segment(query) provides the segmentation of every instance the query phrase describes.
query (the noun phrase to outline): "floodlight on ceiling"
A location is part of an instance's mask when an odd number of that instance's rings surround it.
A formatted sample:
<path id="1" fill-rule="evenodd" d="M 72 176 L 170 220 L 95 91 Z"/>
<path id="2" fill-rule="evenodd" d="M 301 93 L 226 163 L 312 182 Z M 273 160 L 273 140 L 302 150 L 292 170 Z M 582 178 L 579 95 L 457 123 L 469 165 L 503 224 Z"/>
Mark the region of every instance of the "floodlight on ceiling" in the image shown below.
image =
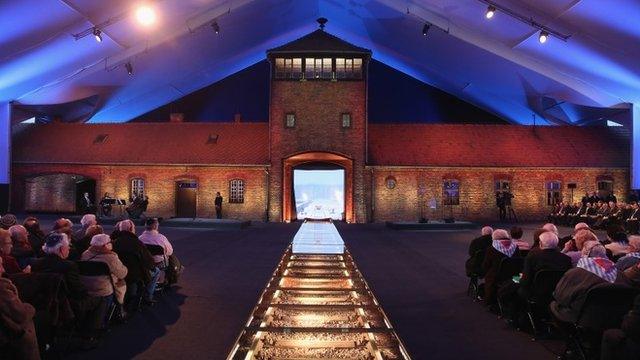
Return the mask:
<path id="1" fill-rule="evenodd" d="M 546 43 L 549 39 L 550 35 L 566 42 L 569 39 L 571 35 L 567 35 L 539 23 L 529 16 L 523 15 L 511 9 L 496 3 L 491 0 L 477 0 L 488 5 L 485 15 L 487 19 L 493 18 L 498 11 L 499 11 L 511 17 L 536 29 L 539 31 L 538 41 L 542 44 Z"/>
<path id="2" fill-rule="evenodd" d="M 131 63 L 132 62 L 128 62 L 125 64 L 125 68 L 128 74 L 129 75 L 133 75 L 133 67 Z"/>
<path id="3" fill-rule="evenodd" d="M 152 25 L 156 22 L 157 16 L 155 9 L 149 5 L 140 5 L 135 11 L 135 17 L 139 24 L 147 27 Z"/>
<path id="4" fill-rule="evenodd" d="M 491 5 L 490 4 L 487 8 L 487 10 L 485 16 L 488 19 L 492 19 L 494 16 L 496 12 L 496 10 L 495 6 Z"/>
<path id="5" fill-rule="evenodd" d="M 547 31 L 543 30 L 541 30 L 539 34 L 539 38 L 538 39 L 541 44 L 543 44 L 547 42 L 549 35 L 549 34 Z"/>
<path id="6" fill-rule="evenodd" d="M 103 39 L 102 37 L 102 33 L 100 29 L 96 28 L 93 29 L 93 34 L 95 38 L 96 41 L 100 43 Z"/>
<path id="7" fill-rule="evenodd" d="M 431 24 L 427 23 L 425 23 L 423 27 L 422 32 L 423 36 L 427 36 L 428 34 L 428 32 L 431 26 Z"/>
<path id="8" fill-rule="evenodd" d="M 214 21 L 211 25 L 212 29 L 214 30 L 215 34 L 219 34 L 220 30 L 220 28 L 217 22 L 218 21 Z"/>

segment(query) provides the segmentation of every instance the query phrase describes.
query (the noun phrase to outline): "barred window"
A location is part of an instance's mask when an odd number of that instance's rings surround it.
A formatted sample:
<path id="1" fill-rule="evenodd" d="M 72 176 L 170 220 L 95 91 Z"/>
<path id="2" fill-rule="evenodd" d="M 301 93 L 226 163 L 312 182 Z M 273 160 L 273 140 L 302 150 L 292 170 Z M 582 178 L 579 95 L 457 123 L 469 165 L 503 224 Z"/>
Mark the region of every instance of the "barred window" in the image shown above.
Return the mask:
<path id="1" fill-rule="evenodd" d="M 285 127 L 287 128 L 291 128 L 295 127 L 296 117 L 295 119 L 295 114 L 291 113 L 287 113 L 285 116 Z"/>
<path id="2" fill-rule="evenodd" d="M 229 182 L 229 203 L 244 203 L 244 181 L 240 179 L 234 179 Z"/>
<path id="3" fill-rule="evenodd" d="M 140 178 L 134 178 L 131 180 L 130 197 L 132 198 L 137 197 L 144 196 L 145 190 L 145 183 L 144 179 Z"/>
<path id="4" fill-rule="evenodd" d="M 300 79 L 302 75 L 302 58 L 275 58 L 275 77 L 278 79 Z"/>
<path id="5" fill-rule="evenodd" d="M 546 182 L 547 200 L 547 205 L 552 206 L 557 204 L 562 201 L 561 182 L 556 180 Z"/>
<path id="6" fill-rule="evenodd" d="M 343 113 L 342 116 L 342 128 L 350 128 L 351 126 L 351 114 L 349 113 Z"/>
<path id="7" fill-rule="evenodd" d="M 459 190 L 459 180 L 449 179 L 451 180 L 444 180 L 443 185 L 443 205 L 460 205 Z"/>

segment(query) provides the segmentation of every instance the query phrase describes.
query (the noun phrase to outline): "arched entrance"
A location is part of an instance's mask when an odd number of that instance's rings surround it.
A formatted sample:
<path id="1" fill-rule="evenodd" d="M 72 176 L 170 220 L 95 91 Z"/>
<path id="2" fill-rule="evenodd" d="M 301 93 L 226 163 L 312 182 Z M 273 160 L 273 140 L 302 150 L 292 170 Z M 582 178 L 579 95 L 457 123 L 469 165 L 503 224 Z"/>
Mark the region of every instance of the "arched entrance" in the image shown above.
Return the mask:
<path id="1" fill-rule="evenodd" d="M 282 191 L 283 207 L 283 221 L 287 222 L 296 220 L 295 202 L 293 176 L 295 169 L 303 169 L 316 168 L 320 165 L 325 165 L 329 169 L 344 169 L 344 220 L 350 222 L 354 222 L 353 205 L 353 160 L 341 154 L 326 152 L 305 152 L 292 155 L 283 160 L 283 187 Z"/>

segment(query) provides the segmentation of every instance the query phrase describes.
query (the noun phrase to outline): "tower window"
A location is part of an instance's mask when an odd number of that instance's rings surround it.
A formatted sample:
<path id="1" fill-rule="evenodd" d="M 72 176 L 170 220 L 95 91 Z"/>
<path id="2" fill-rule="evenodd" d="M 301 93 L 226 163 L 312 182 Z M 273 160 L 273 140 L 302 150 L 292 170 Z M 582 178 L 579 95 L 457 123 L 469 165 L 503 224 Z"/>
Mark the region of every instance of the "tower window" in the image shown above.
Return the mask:
<path id="1" fill-rule="evenodd" d="M 302 58 L 275 58 L 275 79 L 300 79 L 302 76 Z"/>
<path id="2" fill-rule="evenodd" d="M 341 117 L 342 123 L 342 128 L 350 128 L 351 126 L 351 114 L 349 113 L 343 113 Z"/>
<path id="3" fill-rule="evenodd" d="M 295 126 L 296 121 L 295 114 L 291 113 L 287 113 L 285 117 L 285 127 L 288 128 L 294 128 Z"/>

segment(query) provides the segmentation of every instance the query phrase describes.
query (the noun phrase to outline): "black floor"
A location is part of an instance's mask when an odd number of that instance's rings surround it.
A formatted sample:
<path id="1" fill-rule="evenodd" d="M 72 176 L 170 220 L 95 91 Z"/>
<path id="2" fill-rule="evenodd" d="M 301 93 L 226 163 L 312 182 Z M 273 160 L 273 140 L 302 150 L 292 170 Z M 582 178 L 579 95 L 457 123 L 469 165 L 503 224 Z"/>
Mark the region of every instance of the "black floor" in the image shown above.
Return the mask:
<path id="1" fill-rule="evenodd" d="M 467 281 L 463 268 L 468 243 L 477 231 L 453 232 L 406 232 L 390 230 L 381 225 L 353 225 L 339 224 L 338 228 L 358 265 L 414 359 L 551 359 L 555 356 L 547 348 L 558 348 L 558 343 L 532 342 L 529 336 L 507 328 L 505 324 L 465 295 Z M 107 334 L 101 347 L 92 351 L 73 354 L 70 358 L 85 359 L 124 359 L 128 358 L 151 359 L 225 359 L 279 259 L 298 228 L 298 224 L 254 224 L 248 229 L 233 231 L 215 231 L 196 229 L 161 229 L 169 238 L 186 268 L 177 291 L 164 297 L 156 306 L 134 317 L 129 323 L 115 327 Z M 531 227 L 525 236 L 530 237 Z"/>

